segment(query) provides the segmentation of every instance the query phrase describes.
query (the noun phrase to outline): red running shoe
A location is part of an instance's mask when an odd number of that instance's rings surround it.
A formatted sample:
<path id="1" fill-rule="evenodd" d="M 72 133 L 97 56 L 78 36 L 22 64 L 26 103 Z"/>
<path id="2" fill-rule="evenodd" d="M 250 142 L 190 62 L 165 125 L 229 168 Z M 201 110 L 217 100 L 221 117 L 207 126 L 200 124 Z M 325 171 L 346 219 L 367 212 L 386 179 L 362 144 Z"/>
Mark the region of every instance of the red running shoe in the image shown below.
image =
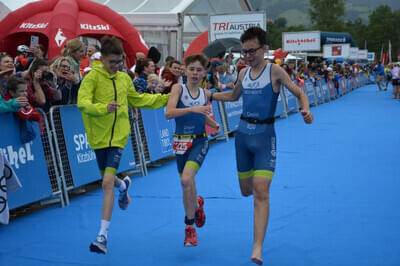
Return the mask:
<path id="1" fill-rule="evenodd" d="M 198 206 L 199 206 L 195 211 L 195 222 L 196 226 L 200 228 L 200 227 L 204 226 L 206 220 L 206 216 L 203 208 L 204 204 L 204 200 L 203 197 L 199 196 L 197 196 Z"/>
<path id="2" fill-rule="evenodd" d="M 193 246 L 197 246 L 198 244 L 197 234 L 195 228 L 191 226 L 186 226 L 185 231 L 185 235 L 184 246 L 187 247 Z"/>

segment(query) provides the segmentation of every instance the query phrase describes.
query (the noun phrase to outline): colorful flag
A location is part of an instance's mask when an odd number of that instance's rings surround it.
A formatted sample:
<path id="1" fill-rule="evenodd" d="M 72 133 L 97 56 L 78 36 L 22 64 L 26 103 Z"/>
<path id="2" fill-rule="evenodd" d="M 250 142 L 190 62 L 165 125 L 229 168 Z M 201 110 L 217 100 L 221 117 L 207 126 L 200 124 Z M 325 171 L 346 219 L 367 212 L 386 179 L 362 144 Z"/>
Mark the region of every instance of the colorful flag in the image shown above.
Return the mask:
<path id="1" fill-rule="evenodd" d="M 391 64 L 392 62 L 391 49 L 392 51 L 391 42 L 389 39 L 388 50 L 388 63 Z"/>
<path id="2" fill-rule="evenodd" d="M 381 63 L 383 59 L 383 43 L 381 47 L 380 58 Z"/>

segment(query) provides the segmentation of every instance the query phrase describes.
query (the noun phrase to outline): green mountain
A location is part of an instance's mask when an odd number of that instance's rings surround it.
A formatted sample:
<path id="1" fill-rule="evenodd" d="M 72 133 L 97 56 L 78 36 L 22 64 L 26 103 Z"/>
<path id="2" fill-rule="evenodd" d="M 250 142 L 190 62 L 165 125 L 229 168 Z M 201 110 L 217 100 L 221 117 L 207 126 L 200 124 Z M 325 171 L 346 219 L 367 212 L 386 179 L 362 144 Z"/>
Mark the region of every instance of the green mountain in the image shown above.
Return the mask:
<path id="1" fill-rule="evenodd" d="M 254 9 L 265 11 L 267 15 L 267 18 L 274 20 L 280 17 L 286 18 L 287 22 L 287 26 L 293 26 L 302 24 L 306 26 L 310 26 L 311 22 L 308 15 L 309 1 L 307 0 L 249 0 L 250 3 Z M 345 10 L 345 20 L 349 20 L 353 21 L 358 18 L 361 18 L 364 23 L 368 23 L 369 16 L 379 5 L 388 5 L 392 10 L 396 10 L 400 9 L 400 0 L 345 0 L 346 5 Z"/>

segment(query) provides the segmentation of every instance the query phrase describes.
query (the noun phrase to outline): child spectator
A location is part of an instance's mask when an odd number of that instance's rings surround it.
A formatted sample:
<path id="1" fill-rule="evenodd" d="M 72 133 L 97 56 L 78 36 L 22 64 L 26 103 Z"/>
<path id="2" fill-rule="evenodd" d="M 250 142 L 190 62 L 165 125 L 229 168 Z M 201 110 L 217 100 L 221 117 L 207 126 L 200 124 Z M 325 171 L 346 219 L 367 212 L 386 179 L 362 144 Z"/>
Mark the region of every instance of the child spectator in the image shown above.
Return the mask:
<path id="1" fill-rule="evenodd" d="M 41 116 L 39 112 L 30 105 L 27 100 L 28 91 L 27 86 L 27 82 L 25 79 L 13 76 L 7 81 L 8 92 L 4 94 L 4 98 L 7 102 L 14 99 L 18 102 L 21 100 L 26 103 L 23 105 L 20 104 L 17 111 L 14 110 L 16 115 L 22 120 L 28 120 L 39 121 Z"/>
<path id="2" fill-rule="evenodd" d="M 160 80 L 157 75 L 158 74 L 149 74 L 147 78 L 147 89 L 148 93 L 154 94 L 157 93 L 162 93 L 165 87 L 166 86 L 170 86 L 171 82 L 172 81 L 168 81 Z"/>
<path id="3" fill-rule="evenodd" d="M 7 88 L 6 84 L 8 79 L 12 76 L 15 70 L 13 60 L 11 56 L 9 54 L 5 53 L 1 53 L 0 56 L 0 86 L 1 84 L 3 95 L 6 91 L 7 93 Z"/>
<path id="4" fill-rule="evenodd" d="M 16 97 L 7 101 L 6 102 L 3 98 L 3 92 L 1 82 L 0 85 L 0 113 L 9 112 L 14 112 L 18 111 L 19 108 L 24 107 L 29 105 L 28 100 L 26 96 L 22 97 Z"/>

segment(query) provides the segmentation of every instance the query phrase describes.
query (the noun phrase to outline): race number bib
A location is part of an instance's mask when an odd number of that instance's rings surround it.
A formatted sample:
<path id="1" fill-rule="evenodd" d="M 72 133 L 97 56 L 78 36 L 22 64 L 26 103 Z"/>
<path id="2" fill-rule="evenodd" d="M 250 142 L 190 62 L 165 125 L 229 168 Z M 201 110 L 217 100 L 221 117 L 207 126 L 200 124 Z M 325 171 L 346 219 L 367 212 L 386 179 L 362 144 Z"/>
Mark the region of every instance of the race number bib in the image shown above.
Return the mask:
<path id="1" fill-rule="evenodd" d="M 178 138 L 174 138 L 173 149 L 175 154 L 182 155 L 191 148 L 193 143 L 193 139 L 191 138 L 184 138 L 182 139 Z"/>

